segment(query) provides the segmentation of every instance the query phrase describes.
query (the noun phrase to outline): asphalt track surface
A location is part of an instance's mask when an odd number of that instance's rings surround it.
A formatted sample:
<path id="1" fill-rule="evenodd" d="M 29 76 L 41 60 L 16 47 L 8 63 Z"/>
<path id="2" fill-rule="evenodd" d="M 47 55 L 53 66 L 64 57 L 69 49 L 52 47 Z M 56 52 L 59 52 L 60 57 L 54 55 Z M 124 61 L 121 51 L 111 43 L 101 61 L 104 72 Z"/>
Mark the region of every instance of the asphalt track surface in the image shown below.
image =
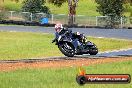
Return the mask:
<path id="1" fill-rule="evenodd" d="M 82 58 L 87 58 L 85 59 L 92 58 L 100 58 L 115 57 L 132 56 L 132 49 L 128 49 L 124 50 L 114 51 L 104 52 L 100 53 L 94 56 L 89 55 L 85 55 L 75 56 L 74 58 L 64 57 L 66 56 L 62 57 L 54 57 L 44 58 L 40 58 L 36 59 L 36 58 L 29 59 L 13 60 L 1 60 L 0 63 L 12 63 L 23 62 L 27 63 L 32 62 L 50 61 L 65 60 L 72 60 Z M 72 28 L 73 32 L 76 32 L 77 31 L 81 33 L 85 33 L 86 36 L 101 37 L 113 38 L 124 39 L 132 40 L 132 30 L 130 29 L 103 29 L 87 28 Z M 36 27 L 20 26 L 0 26 L 0 31 L 4 31 L 19 32 L 37 32 L 48 33 L 52 33 L 53 35 L 54 31 L 54 28 Z"/>
<path id="2" fill-rule="evenodd" d="M 27 59 L 13 60 L 0 60 L 0 63 L 17 63 L 21 62 L 28 63 L 38 62 L 49 61 L 53 61 L 68 60 L 74 60 L 83 59 L 81 58 L 86 59 L 94 59 L 109 58 L 113 58 L 128 57 L 132 57 L 132 49 L 126 49 L 126 50 L 112 51 L 99 53 L 96 55 L 87 55 L 89 54 L 81 55 L 76 55 L 73 57 L 68 57 L 64 56 L 60 57 L 55 57 L 41 58 L 37 58 Z"/>
<path id="3" fill-rule="evenodd" d="M 87 36 L 100 37 L 112 38 L 125 39 L 132 40 L 132 29 L 104 29 L 90 28 L 71 28 L 73 32 L 77 32 L 77 31 L 81 33 L 83 33 Z M 33 26 L 0 26 L 0 31 L 12 31 L 27 32 L 37 32 L 48 33 L 52 33 L 53 35 L 54 31 L 55 33 L 54 28 L 45 27 Z"/>

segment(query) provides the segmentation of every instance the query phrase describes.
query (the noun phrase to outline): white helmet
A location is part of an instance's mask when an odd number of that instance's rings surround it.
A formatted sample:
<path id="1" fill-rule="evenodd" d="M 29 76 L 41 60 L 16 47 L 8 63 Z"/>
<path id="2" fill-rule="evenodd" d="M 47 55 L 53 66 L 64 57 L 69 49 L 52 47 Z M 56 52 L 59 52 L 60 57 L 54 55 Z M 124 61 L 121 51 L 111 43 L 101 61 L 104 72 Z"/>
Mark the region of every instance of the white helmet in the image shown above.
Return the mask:
<path id="1" fill-rule="evenodd" d="M 62 28 L 63 30 L 63 25 L 61 23 L 57 23 L 55 26 L 55 31 L 57 32 L 61 32 Z"/>

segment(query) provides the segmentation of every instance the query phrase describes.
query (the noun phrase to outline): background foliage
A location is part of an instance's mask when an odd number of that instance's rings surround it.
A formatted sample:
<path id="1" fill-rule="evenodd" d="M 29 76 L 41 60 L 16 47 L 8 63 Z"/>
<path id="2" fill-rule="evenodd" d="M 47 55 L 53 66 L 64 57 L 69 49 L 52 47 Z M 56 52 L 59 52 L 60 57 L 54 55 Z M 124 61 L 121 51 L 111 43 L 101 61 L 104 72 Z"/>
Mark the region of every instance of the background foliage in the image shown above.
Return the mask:
<path id="1" fill-rule="evenodd" d="M 107 19 L 107 23 L 108 21 L 107 25 L 111 27 L 116 27 L 114 26 L 120 24 L 120 19 L 123 15 L 122 16 L 124 9 L 123 4 L 123 0 L 95 0 L 98 5 L 97 8 L 97 13 L 98 11 L 101 15 L 105 16 L 109 16 L 109 19 Z"/>
<path id="2" fill-rule="evenodd" d="M 41 12 L 48 13 L 49 15 L 50 12 L 48 7 L 44 5 L 45 1 L 46 0 L 26 0 L 24 1 L 23 2 L 22 11 L 31 12 L 32 13 Z"/>

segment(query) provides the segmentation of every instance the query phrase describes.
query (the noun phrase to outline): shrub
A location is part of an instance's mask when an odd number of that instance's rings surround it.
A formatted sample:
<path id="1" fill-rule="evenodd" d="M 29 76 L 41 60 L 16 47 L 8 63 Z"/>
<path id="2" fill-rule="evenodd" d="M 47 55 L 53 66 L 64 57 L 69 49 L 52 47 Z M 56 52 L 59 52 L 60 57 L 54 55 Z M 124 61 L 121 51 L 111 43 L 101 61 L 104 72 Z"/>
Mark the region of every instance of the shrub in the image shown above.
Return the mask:
<path id="1" fill-rule="evenodd" d="M 0 12 L 0 20 L 5 20 L 6 19 L 5 12 Z"/>
<path id="2" fill-rule="evenodd" d="M 23 2 L 22 11 L 24 11 L 34 13 L 41 12 L 49 14 L 50 12 L 48 7 L 46 6 L 44 6 L 45 1 L 43 0 L 26 0 L 24 1 Z"/>
<path id="3" fill-rule="evenodd" d="M 108 19 L 107 23 L 108 21 L 108 26 L 115 27 L 115 26 L 120 24 L 120 21 L 119 21 L 122 16 L 122 14 L 124 9 L 123 4 L 123 0 L 95 0 L 98 5 L 97 8 L 97 10 L 101 15 L 106 16 L 107 16 L 111 19 Z"/>

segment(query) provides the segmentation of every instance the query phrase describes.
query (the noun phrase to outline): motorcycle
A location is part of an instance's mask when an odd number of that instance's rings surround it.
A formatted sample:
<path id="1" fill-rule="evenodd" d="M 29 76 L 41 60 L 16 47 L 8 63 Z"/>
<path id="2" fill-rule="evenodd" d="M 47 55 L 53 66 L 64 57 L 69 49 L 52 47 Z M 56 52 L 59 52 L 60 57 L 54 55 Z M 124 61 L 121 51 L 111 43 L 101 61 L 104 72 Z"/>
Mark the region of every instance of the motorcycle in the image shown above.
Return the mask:
<path id="1" fill-rule="evenodd" d="M 79 39 L 77 38 L 73 38 L 71 34 L 72 34 L 72 31 L 66 31 L 64 34 L 58 35 L 58 37 L 52 41 L 52 43 L 56 42 L 56 44 L 61 52 L 66 56 L 71 57 L 73 57 L 75 55 L 81 55 L 85 54 L 96 55 L 98 53 L 98 49 L 96 45 L 90 41 L 88 41 L 84 44 L 83 42 L 79 41 Z M 83 37 L 86 39 L 86 38 L 84 35 Z"/>

